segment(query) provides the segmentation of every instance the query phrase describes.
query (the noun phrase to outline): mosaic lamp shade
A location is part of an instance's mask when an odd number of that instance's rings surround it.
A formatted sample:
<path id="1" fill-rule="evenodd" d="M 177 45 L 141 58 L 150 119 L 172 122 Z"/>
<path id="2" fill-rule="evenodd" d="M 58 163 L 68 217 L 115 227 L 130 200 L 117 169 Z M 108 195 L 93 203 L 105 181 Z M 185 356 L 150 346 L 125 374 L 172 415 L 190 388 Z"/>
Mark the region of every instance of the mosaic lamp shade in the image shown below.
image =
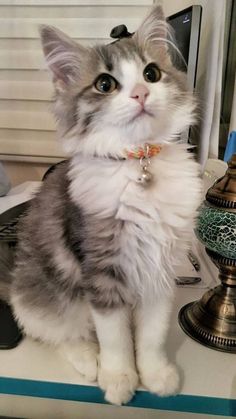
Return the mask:
<path id="1" fill-rule="evenodd" d="M 199 211 L 199 216 L 197 221 L 196 234 L 199 240 L 205 245 L 206 251 L 219 270 L 220 285 L 206 292 L 200 300 L 188 304 L 181 309 L 179 315 L 179 322 L 184 331 L 191 337 L 201 343 L 211 348 L 233 353 L 236 353 L 236 154 L 234 154 L 228 164 L 228 168 L 224 176 L 216 181 L 212 187 L 207 191 L 206 198 Z"/>

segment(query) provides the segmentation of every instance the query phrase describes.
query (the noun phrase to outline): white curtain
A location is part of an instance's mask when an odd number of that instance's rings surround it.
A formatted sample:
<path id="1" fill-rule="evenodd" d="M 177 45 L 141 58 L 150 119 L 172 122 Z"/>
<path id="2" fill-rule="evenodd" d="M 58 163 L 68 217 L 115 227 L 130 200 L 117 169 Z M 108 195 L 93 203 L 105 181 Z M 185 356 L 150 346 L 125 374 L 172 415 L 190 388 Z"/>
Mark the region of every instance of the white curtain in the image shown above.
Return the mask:
<path id="1" fill-rule="evenodd" d="M 197 87 L 199 94 L 201 106 L 200 144 L 200 161 L 203 167 L 204 167 L 208 158 L 218 158 L 219 140 L 220 115 L 221 107 L 222 80 L 224 45 L 225 22 L 226 4 L 226 0 L 218 0 L 208 1 L 204 5 L 203 14 L 201 46 L 202 50 L 202 55 L 199 69 L 201 72 L 198 78 L 198 83 Z"/>

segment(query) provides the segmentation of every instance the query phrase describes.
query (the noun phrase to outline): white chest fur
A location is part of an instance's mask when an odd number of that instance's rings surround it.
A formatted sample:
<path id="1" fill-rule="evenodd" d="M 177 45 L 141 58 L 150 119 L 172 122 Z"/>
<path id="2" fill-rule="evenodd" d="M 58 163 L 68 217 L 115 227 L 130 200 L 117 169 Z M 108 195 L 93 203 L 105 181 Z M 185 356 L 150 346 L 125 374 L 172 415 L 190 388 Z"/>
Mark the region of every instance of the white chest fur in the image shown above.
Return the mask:
<path id="1" fill-rule="evenodd" d="M 188 240 L 192 230 L 197 208 L 201 198 L 201 184 L 198 164 L 193 161 L 183 145 L 166 145 L 158 156 L 152 158 L 150 170 L 153 175 L 153 180 L 150 186 L 145 187 L 136 182 L 140 174 L 139 160 L 118 161 L 98 159 L 84 160 L 75 156 L 70 170 L 71 186 L 70 191 L 73 201 L 83 206 L 87 213 L 102 219 L 112 217 L 125 222 L 120 237 L 116 239 L 120 241 L 120 263 L 136 289 L 141 294 L 146 290 L 151 288 L 152 292 L 167 284 L 172 271 L 171 267 L 177 255 L 177 248 L 183 250 Z"/>

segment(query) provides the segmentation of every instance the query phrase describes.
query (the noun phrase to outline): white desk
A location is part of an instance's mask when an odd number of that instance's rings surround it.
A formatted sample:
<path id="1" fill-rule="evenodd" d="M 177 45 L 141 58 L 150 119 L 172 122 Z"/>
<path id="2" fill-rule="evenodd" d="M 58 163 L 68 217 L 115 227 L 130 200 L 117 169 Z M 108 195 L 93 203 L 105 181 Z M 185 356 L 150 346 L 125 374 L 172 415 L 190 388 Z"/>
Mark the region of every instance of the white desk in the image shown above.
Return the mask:
<path id="1" fill-rule="evenodd" d="M 104 401 L 102 391 L 96 386 L 88 385 L 79 375 L 54 349 L 26 338 L 22 342 L 17 348 L 6 351 L 0 351 L 0 415 L 30 418 L 79 418 L 84 419 L 127 418 L 131 419 L 172 418 L 190 419 L 201 414 L 201 418 L 209 418 L 215 415 L 219 417 L 236 417 L 236 355 L 220 352 L 204 347 L 186 336 L 178 325 L 177 316 L 179 310 L 183 305 L 200 297 L 205 289 L 195 288 L 177 288 L 176 297 L 167 344 L 167 351 L 170 359 L 179 366 L 181 377 L 181 385 L 180 394 L 174 397 L 161 398 L 140 389 L 128 406 L 120 407 L 108 406 Z M 202 260 L 202 275 L 205 277 L 215 270 L 211 265 L 209 271 Z M 212 279 L 207 282 L 212 285 Z"/>
<path id="2" fill-rule="evenodd" d="M 142 409 L 136 411 L 135 418 L 152 418 L 152 410 L 148 413 L 148 409 L 155 409 L 169 412 L 167 417 L 175 417 L 176 412 L 188 412 L 186 418 L 190 418 L 189 413 L 198 413 L 216 415 L 224 417 L 236 417 L 236 355 L 228 354 L 209 349 L 195 342 L 185 335 L 177 323 L 177 312 L 182 305 L 202 295 L 202 290 L 184 289 L 178 289 L 167 345 L 167 350 L 171 360 L 176 362 L 181 372 L 181 388 L 180 393 L 177 397 L 160 398 L 145 391 L 138 391 L 134 399 L 129 403 L 130 407 L 145 408 L 145 417 Z M 78 416 L 81 405 L 77 404 L 77 417 L 69 413 L 70 406 L 76 408 L 76 402 L 104 404 L 103 395 L 99 388 L 86 384 L 71 365 L 64 360 L 60 356 L 54 349 L 33 341 L 27 338 L 15 349 L 7 351 L 0 351 L 0 406 L 0 415 L 7 414 L 19 415 L 32 418 L 41 417 L 38 404 L 34 407 L 35 398 L 40 398 L 40 408 L 44 411 L 47 405 L 48 409 L 44 414 L 45 418 L 55 417 L 51 415 L 54 410 L 48 401 L 54 399 L 74 402 L 63 405 L 65 416 L 55 416 L 69 418 L 75 417 L 88 418 L 95 418 L 101 416 L 88 416 L 88 411 L 85 416 Z M 112 410 L 112 417 L 116 417 L 115 412 L 119 412 L 118 418 L 129 417 L 133 410 L 126 408 L 111 408 L 107 417 L 102 409 L 102 418 L 110 417 Z M 16 398 L 3 395 L 10 395 L 27 396 L 27 399 Z M 21 400 L 21 409 L 20 413 L 17 401 Z M 129 415 L 125 416 L 125 409 L 129 409 Z M 99 408 L 95 407 L 98 414 Z M 163 411 L 161 417 L 165 417 Z M 181 418 L 185 417 L 182 413 Z"/>

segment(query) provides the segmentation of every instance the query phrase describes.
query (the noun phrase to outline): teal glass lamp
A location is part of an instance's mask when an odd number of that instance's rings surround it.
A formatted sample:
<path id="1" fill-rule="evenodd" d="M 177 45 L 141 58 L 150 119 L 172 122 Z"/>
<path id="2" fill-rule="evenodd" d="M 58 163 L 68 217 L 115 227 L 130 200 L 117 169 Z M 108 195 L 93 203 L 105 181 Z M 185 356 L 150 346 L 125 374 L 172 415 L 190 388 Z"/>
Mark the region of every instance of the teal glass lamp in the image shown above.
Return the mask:
<path id="1" fill-rule="evenodd" d="M 206 199 L 200 209 L 196 229 L 196 234 L 198 238 L 205 246 L 207 253 L 219 270 L 219 277 L 221 284 L 213 289 L 208 290 L 200 300 L 188 304 L 181 309 L 179 315 L 179 322 L 183 330 L 191 337 L 201 343 L 211 348 L 227 352 L 236 353 L 236 154 L 234 154 L 228 164 L 228 168 L 224 176 L 216 181 L 212 187 L 207 191 Z"/>

